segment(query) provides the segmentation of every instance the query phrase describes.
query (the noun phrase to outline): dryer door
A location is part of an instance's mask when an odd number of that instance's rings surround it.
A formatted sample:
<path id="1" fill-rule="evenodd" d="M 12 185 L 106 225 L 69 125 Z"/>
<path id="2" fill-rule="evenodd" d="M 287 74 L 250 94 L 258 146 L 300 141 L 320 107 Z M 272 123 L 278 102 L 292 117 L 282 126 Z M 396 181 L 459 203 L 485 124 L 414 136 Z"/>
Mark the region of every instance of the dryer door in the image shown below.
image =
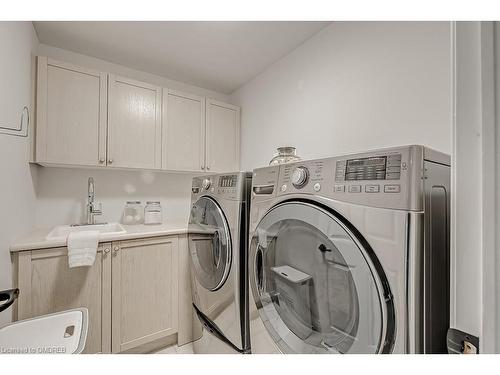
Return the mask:
<path id="1" fill-rule="evenodd" d="M 222 287 L 228 276 L 230 269 L 232 257 L 232 251 L 231 240 L 227 221 L 219 205 L 211 197 L 201 197 L 192 207 L 188 226 L 189 248 L 194 274 L 199 283 L 205 288 L 211 291 L 215 291 Z"/>
<path id="2" fill-rule="evenodd" d="M 283 353 L 379 353 L 391 351 L 394 337 L 394 308 L 387 281 L 378 262 L 369 246 L 354 228 L 336 213 L 308 202 L 290 201 L 275 206 L 263 217 L 251 239 L 250 256 L 250 283 L 260 316 L 270 336 Z"/>

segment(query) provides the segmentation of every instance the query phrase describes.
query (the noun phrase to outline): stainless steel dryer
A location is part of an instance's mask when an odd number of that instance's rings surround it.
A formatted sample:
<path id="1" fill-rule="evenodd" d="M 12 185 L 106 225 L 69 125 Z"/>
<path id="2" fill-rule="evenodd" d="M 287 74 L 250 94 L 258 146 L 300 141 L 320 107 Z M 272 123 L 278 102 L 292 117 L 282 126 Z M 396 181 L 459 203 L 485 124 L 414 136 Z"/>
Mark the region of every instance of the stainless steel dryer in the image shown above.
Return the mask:
<path id="1" fill-rule="evenodd" d="M 248 318 L 248 284 L 247 261 L 249 198 L 252 173 L 236 172 L 194 178 L 192 184 L 192 206 L 189 220 L 188 233 L 191 264 L 191 279 L 193 302 L 193 307 L 202 326 L 199 339 L 194 342 L 194 352 L 199 353 L 249 353 Z"/>
<path id="2" fill-rule="evenodd" d="M 255 170 L 253 176 L 250 228 L 249 278 L 251 287 L 250 300 L 250 326 L 252 353 L 446 353 L 446 331 L 449 325 L 449 209 L 450 157 L 422 146 L 405 146 L 345 156 L 285 164 Z"/>

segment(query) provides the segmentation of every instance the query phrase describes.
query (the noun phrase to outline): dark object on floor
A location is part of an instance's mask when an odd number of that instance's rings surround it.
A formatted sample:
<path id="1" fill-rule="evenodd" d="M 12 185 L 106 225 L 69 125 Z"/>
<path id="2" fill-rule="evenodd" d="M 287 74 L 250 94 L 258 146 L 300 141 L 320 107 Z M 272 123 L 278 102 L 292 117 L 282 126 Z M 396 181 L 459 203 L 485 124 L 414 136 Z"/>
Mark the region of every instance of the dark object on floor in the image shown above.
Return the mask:
<path id="1" fill-rule="evenodd" d="M 5 310 L 12 305 L 19 295 L 19 290 L 20 289 L 17 288 L 13 289 L 1 291 L 0 292 L 0 312 L 4 311 Z"/>

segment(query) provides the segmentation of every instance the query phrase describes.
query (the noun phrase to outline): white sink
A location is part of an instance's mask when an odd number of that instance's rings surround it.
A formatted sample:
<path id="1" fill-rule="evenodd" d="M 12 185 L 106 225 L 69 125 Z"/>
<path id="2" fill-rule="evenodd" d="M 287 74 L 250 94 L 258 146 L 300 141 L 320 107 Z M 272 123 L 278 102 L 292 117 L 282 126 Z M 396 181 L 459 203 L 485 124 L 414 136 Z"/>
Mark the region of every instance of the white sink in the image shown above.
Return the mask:
<path id="1" fill-rule="evenodd" d="M 118 223 L 107 223 L 105 224 L 83 225 L 72 226 L 70 225 L 64 225 L 55 227 L 46 237 L 47 240 L 66 240 L 67 236 L 72 232 L 91 231 L 98 231 L 102 235 L 110 235 L 123 234 L 127 231 Z"/>

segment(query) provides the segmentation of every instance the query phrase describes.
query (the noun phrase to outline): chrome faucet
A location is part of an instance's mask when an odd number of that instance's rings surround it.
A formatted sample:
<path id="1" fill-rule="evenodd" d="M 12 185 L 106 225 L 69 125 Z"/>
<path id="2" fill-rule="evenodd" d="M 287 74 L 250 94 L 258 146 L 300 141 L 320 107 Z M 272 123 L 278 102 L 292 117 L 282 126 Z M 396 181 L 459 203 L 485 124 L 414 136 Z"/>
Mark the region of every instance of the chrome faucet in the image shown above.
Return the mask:
<path id="1" fill-rule="evenodd" d="M 101 203 L 97 204 L 95 201 L 95 188 L 94 181 L 93 177 L 89 177 L 88 182 L 88 189 L 87 212 L 87 224 L 91 225 L 95 224 L 95 216 L 102 215 L 102 207 Z"/>

